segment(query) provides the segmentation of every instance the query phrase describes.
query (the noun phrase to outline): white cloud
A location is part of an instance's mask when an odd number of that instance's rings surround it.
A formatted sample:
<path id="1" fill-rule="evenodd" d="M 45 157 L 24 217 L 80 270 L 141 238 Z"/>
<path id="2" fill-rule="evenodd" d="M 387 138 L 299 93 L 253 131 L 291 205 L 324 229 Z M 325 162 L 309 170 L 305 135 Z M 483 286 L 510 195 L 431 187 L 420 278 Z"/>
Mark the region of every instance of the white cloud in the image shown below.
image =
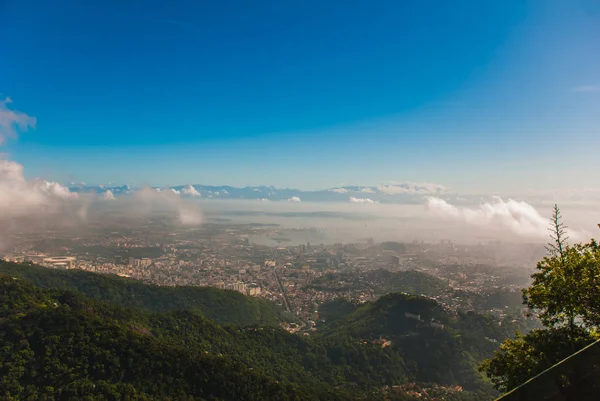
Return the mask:
<path id="1" fill-rule="evenodd" d="M 0 144 L 2 144 L 6 138 L 15 138 L 19 129 L 25 131 L 30 127 L 35 129 L 36 123 L 36 118 L 28 115 L 24 113 L 11 110 L 8 108 L 8 104 L 12 102 L 10 98 L 7 97 L 0 101 Z"/>
<path id="2" fill-rule="evenodd" d="M 181 192 L 175 189 L 171 188 L 170 187 L 170 192 L 176 195 L 180 195 L 181 193 Z"/>
<path id="3" fill-rule="evenodd" d="M 67 187 L 55 182 L 49 182 L 41 180 L 26 180 L 23 173 L 23 166 L 15 162 L 7 160 L 0 160 L 0 219 L 12 218 L 26 216 L 31 216 L 42 213 L 53 213 L 62 210 L 65 202 L 77 199 L 78 195 L 69 191 Z"/>
<path id="4" fill-rule="evenodd" d="M 359 198 L 351 197 L 349 198 L 350 202 L 354 203 L 371 204 L 375 203 L 377 202 L 369 198 Z"/>
<path id="5" fill-rule="evenodd" d="M 477 207 L 470 208 L 453 206 L 444 200 L 436 197 L 427 197 L 425 207 L 433 213 L 441 217 L 462 221 L 470 225 L 487 227 L 499 229 L 507 229 L 518 235 L 523 236 L 542 238 L 548 237 L 549 219 L 544 217 L 531 205 L 525 202 L 510 199 L 506 201 L 496 196 L 492 202 L 483 202 Z M 573 240 L 578 241 L 588 238 L 588 232 L 568 230 L 568 234 Z"/>
<path id="6" fill-rule="evenodd" d="M 185 195 L 199 197 L 201 196 L 200 192 L 197 191 L 192 185 L 188 185 L 188 186 L 182 189 L 181 193 Z"/>
<path id="7" fill-rule="evenodd" d="M 114 200 L 116 199 L 112 191 L 110 190 L 106 190 L 103 194 L 103 196 L 102 196 L 104 200 Z"/>
<path id="8" fill-rule="evenodd" d="M 295 196 L 294 196 L 290 198 L 289 197 L 288 202 L 301 202 L 301 199 L 299 197 Z"/>
<path id="9" fill-rule="evenodd" d="M 259 192 L 262 190 L 258 188 L 253 188 L 252 191 L 255 192 Z"/>
<path id="10" fill-rule="evenodd" d="M 266 198 L 260 198 L 260 201 L 266 203 L 270 202 L 270 200 Z"/>
<path id="11" fill-rule="evenodd" d="M 40 179 L 29 180 L 25 179 L 23 166 L 13 161 L 0 159 L 0 235 L 7 233 L 11 228 L 15 227 L 14 219 L 20 219 L 27 220 L 27 225 L 44 225 L 51 216 L 68 216 L 74 214 L 82 218 L 87 215 L 87 204 L 81 202 L 73 203 L 79 199 L 78 193 L 73 193 L 66 187 L 56 182 L 51 182 Z M 12 102 L 8 97 L 0 101 L 0 145 L 8 138 L 15 138 L 18 132 L 30 128 L 35 128 L 36 119 L 24 113 L 10 110 L 7 105 Z M 71 223 L 77 220 L 70 218 L 62 220 Z"/>
<path id="12" fill-rule="evenodd" d="M 180 192 L 173 189 L 162 191 L 157 191 L 150 188 L 143 188 L 134 192 L 133 205 L 138 213 L 146 214 L 150 214 L 155 207 L 161 208 L 165 207 L 172 210 L 175 209 L 179 216 L 180 223 L 186 225 L 192 225 L 194 226 L 202 224 L 202 215 L 199 204 L 194 202 L 187 202 L 179 196 Z"/>
<path id="13" fill-rule="evenodd" d="M 577 92 L 600 92 L 600 84 L 596 85 L 583 85 L 574 87 L 573 90 Z"/>
<path id="14" fill-rule="evenodd" d="M 444 193 L 447 191 L 447 188 L 442 185 L 433 183 L 404 183 L 400 184 L 381 185 L 377 188 L 379 192 L 388 195 L 406 194 L 417 195 L 434 195 Z"/>
<path id="15" fill-rule="evenodd" d="M 362 193 L 374 193 L 374 192 L 371 188 L 367 187 L 360 189 L 361 194 Z"/>
<path id="16" fill-rule="evenodd" d="M 332 188 L 334 189 L 330 189 L 329 191 L 337 193 L 343 194 L 348 192 L 348 190 L 344 188 Z"/>

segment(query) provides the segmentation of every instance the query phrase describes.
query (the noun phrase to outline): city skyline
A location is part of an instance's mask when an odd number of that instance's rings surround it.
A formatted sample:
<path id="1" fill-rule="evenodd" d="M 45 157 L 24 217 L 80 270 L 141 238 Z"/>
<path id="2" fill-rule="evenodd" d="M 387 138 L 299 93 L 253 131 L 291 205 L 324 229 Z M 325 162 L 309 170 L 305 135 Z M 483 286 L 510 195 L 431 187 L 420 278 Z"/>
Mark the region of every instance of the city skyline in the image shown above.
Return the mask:
<path id="1" fill-rule="evenodd" d="M 15 36 L 2 46 L 7 61 L 0 66 L 0 91 L 5 101 L 1 102 L 3 155 L 22 166 L 26 177 L 62 182 L 164 186 L 191 184 L 246 186 L 269 185 L 313 191 L 350 185 L 375 186 L 397 183 L 432 183 L 454 189 L 457 193 L 502 194 L 561 190 L 597 190 L 586 175 L 600 167 L 596 152 L 600 122 L 600 57 L 593 46 L 600 38 L 600 13 L 591 2 L 512 2 L 454 6 L 381 2 L 374 6 L 363 2 L 316 4 L 291 9 L 268 2 L 232 7 L 178 3 L 168 10 L 132 0 L 101 9 L 93 3 L 66 2 L 59 7 L 10 2 L 0 20 Z M 14 122 L 37 129 L 19 133 L 18 140 L 11 140 Z"/>

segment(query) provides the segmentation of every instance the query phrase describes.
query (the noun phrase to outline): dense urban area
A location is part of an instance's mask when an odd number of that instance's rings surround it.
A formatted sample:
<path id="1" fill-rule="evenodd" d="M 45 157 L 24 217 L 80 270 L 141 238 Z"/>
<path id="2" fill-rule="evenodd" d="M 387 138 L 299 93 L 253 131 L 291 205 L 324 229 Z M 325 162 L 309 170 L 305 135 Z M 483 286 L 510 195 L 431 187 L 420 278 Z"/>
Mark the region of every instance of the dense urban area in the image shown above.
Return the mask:
<path id="1" fill-rule="evenodd" d="M 510 244 L 493 241 L 469 245 L 456 244 L 449 240 L 432 243 L 414 241 L 409 243 L 389 242 L 375 243 L 371 237 L 357 243 L 314 244 L 310 242 L 285 246 L 292 241 L 285 235 L 300 229 L 286 229 L 274 224 L 235 224 L 231 222 L 212 222 L 191 230 L 168 225 L 166 220 L 154 218 L 123 230 L 114 231 L 104 222 L 76 237 L 59 229 L 44 232 L 15 234 L 12 239 L 13 247 L 3 255 L 5 261 L 30 262 L 55 269 L 78 269 L 93 272 L 117 275 L 163 286 L 206 286 L 237 291 L 243 294 L 273 301 L 295 316 L 297 323 L 286 323 L 288 331 L 317 331 L 319 319 L 319 304 L 338 298 L 345 298 L 354 303 L 364 303 L 391 292 L 407 292 L 432 298 L 449 311 L 459 310 L 485 312 L 501 321 L 508 316 L 512 319 L 526 319 L 526 311 L 522 306 L 520 290 L 528 284 L 529 277 L 544 250 L 539 244 Z M 255 244 L 254 239 L 269 240 L 273 246 Z"/>

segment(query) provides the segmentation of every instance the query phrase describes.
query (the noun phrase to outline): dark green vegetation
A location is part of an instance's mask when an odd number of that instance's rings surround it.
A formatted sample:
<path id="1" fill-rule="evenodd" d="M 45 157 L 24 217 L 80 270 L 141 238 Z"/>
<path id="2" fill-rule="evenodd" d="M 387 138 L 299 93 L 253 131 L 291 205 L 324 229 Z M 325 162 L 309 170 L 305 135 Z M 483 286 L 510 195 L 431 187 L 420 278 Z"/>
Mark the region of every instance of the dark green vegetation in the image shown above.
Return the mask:
<path id="1" fill-rule="evenodd" d="M 525 401 L 529 400 L 550 401 L 597 401 L 600 390 L 600 339 L 585 347 L 538 375 L 504 395 L 500 400 L 505 401 Z"/>
<path id="2" fill-rule="evenodd" d="M 352 339 L 359 339 L 370 343 L 385 340 L 392 344 L 385 349 L 390 358 L 402 361 L 403 375 L 416 382 L 432 382 L 444 385 L 459 384 L 476 396 L 487 400 L 497 394 L 490 390 L 490 384 L 482 374 L 477 371 L 477 366 L 497 349 L 498 343 L 511 336 L 521 327 L 516 324 L 507 323 L 500 326 L 494 319 L 471 312 L 452 315 L 439 306 L 435 301 L 422 297 L 403 294 L 389 294 L 381 297 L 378 301 L 357 306 L 342 300 L 337 300 L 323 305 L 329 324 L 325 324 L 320 327 L 322 338 L 336 349 L 334 344 Z M 337 358 L 344 359 L 349 357 L 340 350 L 338 354 L 331 354 Z"/>
<path id="3" fill-rule="evenodd" d="M 407 271 L 391 272 L 387 270 L 380 269 L 365 272 L 360 274 L 353 272 L 341 272 L 334 274 L 328 274 L 314 280 L 312 284 L 315 288 L 330 291 L 345 291 L 353 289 L 357 290 L 371 289 L 376 294 L 386 294 L 392 292 L 401 292 L 418 295 L 420 294 L 429 296 L 451 291 L 451 289 L 446 281 L 433 276 L 429 274 L 413 270 Z"/>
<path id="4" fill-rule="evenodd" d="M 164 287 L 146 284 L 136 281 L 115 276 L 103 275 L 77 270 L 54 270 L 36 266 L 0 262 L 0 273 L 28 280 L 39 287 L 78 291 L 89 298 L 110 302 L 116 305 L 152 312 L 165 312 L 179 310 L 185 310 L 197 312 L 219 323 L 244 325 L 257 324 L 278 324 L 281 318 L 281 309 L 273 303 L 260 299 L 247 297 L 237 292 L 206 287 Z"/>
<path id="5" fill-rule="evenodd" d="M 162 315 L 147 314 L 92 301 L 72 292 L 42 290 L 19 279 L 3 275 L 0 280 L 0 393 L 7 400 L 66 399 L 71 400 L 204 399 L 208 400 L 227 399 L 254 400 L 277 399 L 345 399 L 344 394 L 333 395 L 333 391 L 304 374 L 298 379 L 284 364 L 275 370 L 273 365 L 285 356 L 276 354 L 282 338 L 293 340 L 277 329 L 265 329 L 261 332 L 240 332 L 236 329 L 227 330 L 198 315 L 188 312 L 174 312 Z M 290 340 L 283 351 L 290 353 L 299 352 Z M 294 381 L 306 380 L 301 390 Z M 248 366 L 248 360 L 253 360 L 252 367 Z M 276 374 L 286 381 L 278 381 Z"/>
<path id="6" fill-rule="evenodd" d="M 564 227 L 561 222 L 559 209 L 555 207 L 552 223 L 552 241 L 548 248 L 548 256 L 538 263 L 531 286 L 523 291 L 523 298 L 529 307 L 538 314 L 545 327 L 504 342 L 491 360 L 487 360 L 482 367 L 499 390 L 507 391 L 523 383 L 596 340 L 600 326 L 600 247 L 594 239 L 586 244 L 567 245 Z M 595 381 L 600 382 L 597 370 Z M 596 365 L 600 365 L 600 360 L 596 360 Z"/>
<path id="7" fill-rule="evenodd" d="M 195 303 L 155 306 L 126 300 L 124 288 L 149 302 L 175 302 L 162 299 L 187 289 L 148 286 L 120 278 L 10 264 L 4 264 L 0 270 L 4 274 L 0 280 L 0 393 L 7 399 L 203 399 L 285 400 L 374 399 L 415 400 L 402 391 L 382 392 L 383 387 L 414 382 L 436 382 L 443 385 L 459 384 L 469 391 L 448 394 L 447 400 L 489 400 L 496 394 L 475 369 L 481 359 L 490 355 L 494 347 L 485 337 L 503 340 L 510 333 L 488 318 L 474 314 L 451 316 L 429 299 L 398 294 L 389 295 L 374 303 L 357 306 L 340 303 L 329 312 L 336 317 L 321 327 L 323 333 L 307 337 L 290 334 L 277 327 L 254 324 L 247 326 L 248 319 L 231 312 L 226 322 L 237 325 L 221 326 L 206 317 L 212 304 L 203 303 L 194 310 L 170 310 L 176 305 L 199 305 Z M 215 305 L 223 313 L 236 308 L 235 295 L 227 291 L 211 290 L 224 301 Z M 97 292 L 112 291 L 118 303 L 128 308 L 85 297 L 83 293 L 95 294 L 90 288 Z M 443 330 L 406 318 L 405 312 L 420 314 L 423 320 L 433 317 L 447 326 Z M 381 336 L 392 342 L 387 346 L 380 341 Z M 47 289 L 34 286 L 27 279 L 33 280 Z M 96 294 L 97 298 L 105 300 L 111 296 Z M 70 286 L 78 290 L 65 291 Z"/>
<path id="8" fill-rule="evenodd" d="M 386 270 L 376 271 L 379 282 L 378 293 L 383 294 L 393 292 L 402 292 L 411 294 L 436 295 L 449 290 L 447 281 L 422 272 L 414 271 L 391 272 Z"/>

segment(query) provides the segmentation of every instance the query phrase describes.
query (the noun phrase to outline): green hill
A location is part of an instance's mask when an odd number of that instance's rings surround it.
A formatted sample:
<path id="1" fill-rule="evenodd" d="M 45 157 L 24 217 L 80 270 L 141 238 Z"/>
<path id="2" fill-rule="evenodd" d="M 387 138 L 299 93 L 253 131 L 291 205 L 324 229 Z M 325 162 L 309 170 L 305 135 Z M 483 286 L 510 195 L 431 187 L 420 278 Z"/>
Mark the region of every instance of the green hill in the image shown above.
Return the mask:
<path id="1" fill-rule="evenodd" d="M 395 292 L 402 292 L 411 294 L 431 296 L 451 291 L 451 288 L 446 280 L 441 279 L 426 273 L 412 270 L 393 272 L 383 269 L 378 269 L 360 273 L 357 278 L 356 272 L 349 272 L 343 271 L 325 274 L 313 280 L 312 285 L 313 288 L 331 292 L 341 292 L 349 290 L 363 290 L 368 289 L 372 290 L 375 294 L 382 295 Z"/>
<path id="2" fill-rule="evenodd" d="M 228 316 L 225 323 L 236 323 L 237 311 L 240 294 L 214 290 L 222 301 L 210 303 L 181 295 L 193 289 L 149 286 L 129 280 L 87 273 L 4 264 L 0 271 L 12 274 L 0 277 L 0 323 L 3 328 L 0 334 L 0 394 L 11 394 L 12 399 L 67 399 L 117 399 L 110 394 L 119 394 L 126 399 L 284 399 L 331 399 L 381 399 L 384 387 L 394 388 L 394 399 L 413 400 L 395 385 L 413 386 L 413 382 L 463 386 L 467 391 L 453 394 L 451 400 L 490 400 L 496 394 L 476 370 L 479 361 L 490 355 L 497 346 L 483 337 L 495 338 L 499 341 L 510 334 L 487 317 L 475 314 L 450 315 L 434 301 L 423 297 L 392 293 L 374 302 L 356 306 L 340 300 L 329 305 L 331 319 L 320 325 L 320 331 L 308 337 L 288 333 L 276 326 L 263 324 L 256 320 L 251 326 L 230 325 L 222 326 L 207 317 L 217 314 L 211 307 Z M 138 300 L 142 295 L 147 303 L 164 298 L 162 305 L 147 304 Z M 406 313 L 420 315 L 422 322 L 406 317 Z M 445 328 L 428 327 L 432 318 Z M 37 287 L 22 278 L 28 278 L 48 288 Z M 118 305 L 107 302 L 114 293 Z M 102 300 L 87 298 L 83 293 L 89 293 Z M 390 347 L 381 342 L 381 338 L 392 341 Z M 65 291 L 72 284 L 78 291 Z M 164 299 L 171 294 L 177 301 Z"/>
<path id="3" fill-rule="evenodd" d="M 120 306 L 139 309 L 151 312 L 165 312 L 179 310 L 195 311 L 221 324 L 251 325 L 256 323 L 272 325 L 279 323 L 284 317 L 282 309 L 272 302 L 260 299 L 248 297 L 234 291 L 217 289 L 208 287 L 168 287 L 145 284 L 141 282 L 112 275 L 106 275 L 76 270 L 49 269 L 37 266 L 0 262 L 0 273 L 27 280 L 40 287 L 56 289 L 75 290 L 92 299 L 107 301 Z"/>
<path id="4" fill-rule="evenodd" d="M 372 303 L 368 303 L 352 308 L 341 302 L 327 305 L 327 312 L 335 318 L 320 325 L 320 335 L 324 341 L 334 343 L 345 337 L 368 342 L 380 342 L 385 339 L 391 354 L 404 361 L 405 374 L 419 382 L 431 382 L 447 385 L 459 384 L 465 388 L 481 395 L 490 397 L 495 394 L 486 378 L 477 369 L 478 364 L 484 359 L 489 357 L 504 339 L 514 335 L 517 326 L 499 327 L 497 322 L 490 318 L 472 312 L 451 314 L 446 311 L 434 300 L 418 296 L 403 294 L 388 294 Z"/>
<path id="5" fill-rule="evenodd" d="M 169 400 L 254 400 L 279 399 L 284 400 L 347 399 L 348 395 L 330 388 L 304 374 L 299 378 L 293 375 L 283 381 L 268 375 L 260 366 L 260 359 L 251 367 L 244 363 L 253 356 L 244 354 L 244 349 L 233 341 L 236 334 L 226 331 L 200 316 L 189 312 L 155 315 L 132 311 L 89 300 L 73 292 L 42 290 L 21 280 L 1 275 L 0 280 L 0 361 L 0 395 L 7 400 L 45 399 L 70 400 L 148 400 L 152 399 Z"/>

